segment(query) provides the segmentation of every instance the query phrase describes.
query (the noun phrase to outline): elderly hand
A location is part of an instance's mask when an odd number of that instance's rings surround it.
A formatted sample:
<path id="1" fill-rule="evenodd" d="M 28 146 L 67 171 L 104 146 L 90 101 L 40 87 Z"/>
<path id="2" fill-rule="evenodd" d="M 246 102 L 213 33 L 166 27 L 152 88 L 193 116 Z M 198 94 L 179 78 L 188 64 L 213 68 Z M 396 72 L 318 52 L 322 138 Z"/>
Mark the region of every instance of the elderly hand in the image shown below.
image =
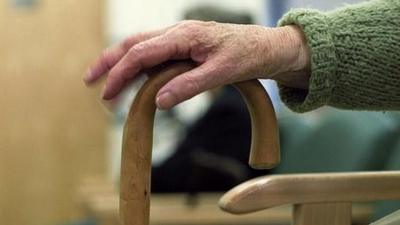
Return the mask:
<path id="1" fill-rule="evenodd" d="M 214 87 L 240 81 L 258 78 L 266 78 L 278 80 L 286 85 L 301 88 L 307 88 L 308 81 L 309 53 L 303 34 L 296 26 L 290 26 L 271 28 L 255 25 L 241 25 L 196 21 L 184 21 L 172 26 L 161 30 L 137 34 L 128 38 L 121 43 L 104 51 L 94 64 L 90 67 L 84 79 L 87 84 L 91 84 L 103 76 L 107 76 L 106 83 L 103 90 L 103 98 L 109 100 L 118 95 L 128 82 L 138 76 L 143 69 L 152 67 L 169 60 L 186 59 L 191 59 L 199 65 L 197 67 L 176 77 L 161 88 L 156 97 L 157 106 L 161 109 L 167 109 L 204 91 Z"/>

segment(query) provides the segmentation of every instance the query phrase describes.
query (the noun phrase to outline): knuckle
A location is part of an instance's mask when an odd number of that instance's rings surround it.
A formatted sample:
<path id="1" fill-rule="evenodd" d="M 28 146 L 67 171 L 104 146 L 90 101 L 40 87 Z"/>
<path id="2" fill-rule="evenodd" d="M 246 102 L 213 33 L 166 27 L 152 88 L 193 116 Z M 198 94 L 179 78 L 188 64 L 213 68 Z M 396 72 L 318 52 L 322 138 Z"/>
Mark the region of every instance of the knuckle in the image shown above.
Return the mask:
<path id="1" fill-rule="evenodd" d="M 106 49 L 101 53 L 100 58 L 100 64 L 104 65 L 107 69 L 111 69 L 112 65 L 111 58 L 110 50 L 108 49 Z"/>
<path id="2" fill-rule="evenodd" d="M 218 22 L 210 21 L 205 22 L 203 21 L 185 21 L 178 27 L 180 36 L 189 42 L 190 42 L 192 47 L 196 46 L 200 46 L 205 43 L 212 43 L 213 36 L 212 34 L 213 28 L 210 27 L 215 26 L 216 26 Z"/>
<path id="3" fill-rule="evenodd" d="M 133 76 L 132 71 L 134 71 L 138 68 L 139 70 L 144 67 L 143 66 L 142 64 L 143 50 L 134 46 L 127 52 L 126 56 L 127 60 L 124 63 L 120 68 L 120 73 L 122 77 L 128 79 Z"/>
<path id="4" fill-rule="evenodd" d="M 185 95 L 191 95 L 186 97 L 190 97 L 195 94 L 199 92 L 200 90 L 200 85 L 197 79 L 193 76 L 189 74 L 185 75 L 183 75 L 182 78 L 183 81 L 187 91 L 186 91 Z"/>
<path id="5" fill-rule="evenodd" d="M 197 21 L 189 20 L 185 20 L 187 21 L 184 21 L 178 26 L 178 30 L 179 29 L 186 33 L 192 33 L 197 30 L 199 29 L 199 22 Z"/>
<path id="6" fill-rule="evenodd" d="M 193 21 L 195 20 L 184 20 L 177 23 L 177 25 L 181 27 L 184 27 L 189 25 L 195 22 Z"/>
<path id="7" fill-rule="evenodd" d="M 169 32 L 168 33 L 169 36 L 176 40 L 180 40 L 182 41 L 178 44 L 187 44 L 192 47 L 192 43 L 197 43 L 201 36 L 204 31 L 201 25 L 199 25 L 198 21 L 182 21 L 177 27 Z"/>
<path id="8" fill-rule="evenodd" d="M 130 48 L 128 52 L 127 53 L 127 58 L 130 60 L 136 59 L 137 58 L 143 53 L 144 49 L 144 47 L 142 47 L 142 44 L 138 44 Z"/>
<path id="9" fill-rule="evenodd" d="M 128 52 L 127 55 L 127 57 L 131 64 L 139 64 L 140 67 L 144 66 L 142 63 L 143 60 L 149 56 L 149 54 L 152 50 L 151 49 L 152 45 L 153 44 L 148 41 L 144 42 L 142 42 L 133 46 Z"/>
<path id="10" fill-rule="evenodd" d="M 133 46 L 138 43 L 142 42 L 142 41 L 146 40 L 147 35 L 144 33 L 138 33 L 136 34 L 131 36 L 127 38 L 123 41 L 122 41 L 121 45 L 122 49 L 126 50 L 127 51 Z"/>
<path id="11" fill-rule="evenodd" d="M 130 37 L 126 39 L 122 42 L 121 43 L 121 48 L 126 51 L 127 51 L 131 48 L 133 44 L 136 40 L 136 37 Z"/>
<path id="12" fill-rule="evenodd" d="M 216 26 L 219 24 L 215 21 L 205 21 L 204 24 L 206 26 Z"/>
<path id="13" fill-rule="evenodd" d="M 155 43 L 154 39 L 152 40 L 150 40 L 143 42 L 137 44 L 132 47 L 131 50 L 137 52 L 135 53 L 143 54 L 147 52 Z"/>

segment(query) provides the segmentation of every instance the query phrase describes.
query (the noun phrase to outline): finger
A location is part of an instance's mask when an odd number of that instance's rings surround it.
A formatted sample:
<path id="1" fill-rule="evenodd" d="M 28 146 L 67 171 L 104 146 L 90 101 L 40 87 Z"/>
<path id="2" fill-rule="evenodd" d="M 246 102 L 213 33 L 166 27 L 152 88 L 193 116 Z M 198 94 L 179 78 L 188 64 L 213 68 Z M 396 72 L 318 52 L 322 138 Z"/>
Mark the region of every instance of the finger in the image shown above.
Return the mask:
<path id="1" fill-rule="evenodd" d="M 171 38 L 170 36 L 162 35 L 163 36 L 158 36 L 133 46 L 111 70 L 107 78 L 103 93 L 103 99 L 111 99 L 117 95 L 121 90 L 125 83 L 134 78 L 141 70 L 155 66 L 164 62 L 170 59 L 189 57 L 189 48 L 185 47 L 185 44 L 177 38 Z"/>
<path id="2" fill-rule="evenodd" d="M 143 41 L 145 41 L 161 34 L 164 33 L 167 28 L 163 29 L 150 32 L 136 34 L 129 37 L 120 43 L 104 50 L 102 53 L 96 60 L 89 68 L 83 80 L 88 84 L 92 83 L 99 79 L 103 75 L 109 71 L 126 53 L 132 46 Z"/>
<path id="3" fill-rule="evenodd" d="M 160 90 L 157 94 L 156 103 L 159 109 L 169 109 L 177 104 L 182 102 L 193 97 L 198 94 L 207 90 L 221 85 L 229 82 L 229 80 L 223 79 L 223 75 L 218 68 L 216 63 L 211 63 L 209 61 L 197 67 L 176 77 L 170 81 L 163 87 Z"/>

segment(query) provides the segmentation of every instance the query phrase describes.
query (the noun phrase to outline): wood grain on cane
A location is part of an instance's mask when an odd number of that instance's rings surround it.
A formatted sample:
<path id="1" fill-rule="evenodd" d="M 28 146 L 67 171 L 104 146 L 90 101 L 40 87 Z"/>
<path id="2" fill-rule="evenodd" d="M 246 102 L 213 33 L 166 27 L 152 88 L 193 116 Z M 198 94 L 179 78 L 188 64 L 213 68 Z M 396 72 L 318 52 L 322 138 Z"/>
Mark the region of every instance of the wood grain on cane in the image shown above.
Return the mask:
<path id="1" fill-rule="evenodd" d="M 152 147 L 152 141 L 154 117 L 156 108 L 155 103 L 155 97 L 159 89 L 171 79 L 180 74 L 193 68 L 195 64 L 187 62 L 172 62 L 154 69 L 149 74 L 150 79 L 146 82 L 138 93 L 131 107 L 125 126 L 123 140 L 123 147 L 121 167 L 120 209 L 121 225 L 149 225 L 150 191 L 151 159 Z M 249 164 L 256 168 L 269 168 L 276 165 L 280 162 L 278 131 L 275 114 L 270 100 L 263 87 L 257 80 L 234 83 L 235 87 L 240 91 L 248 106 L 252 121 L 252 144 Z"/>

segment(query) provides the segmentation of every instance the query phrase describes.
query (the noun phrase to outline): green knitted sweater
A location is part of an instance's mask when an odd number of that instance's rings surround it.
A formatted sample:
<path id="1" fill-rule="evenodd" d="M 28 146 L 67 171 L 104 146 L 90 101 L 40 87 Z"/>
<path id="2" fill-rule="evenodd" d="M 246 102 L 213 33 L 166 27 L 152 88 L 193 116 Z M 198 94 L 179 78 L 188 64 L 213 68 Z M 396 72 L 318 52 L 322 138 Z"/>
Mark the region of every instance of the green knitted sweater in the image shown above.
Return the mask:
<path id="1" fill-rule="evenodd" d="M 295 89 L 279 85 L 281 97 L 288 107 L 297 112 L 305 112 L 327 105 L 345 109 L 366 110 L 400 110 L 400 0 L 373 0 L 356 5 L 348 6 L 331 12 L 323 13 L 319 11 L 307 9 L 297 9 L 289 12 L 279 21 L 279 26 L 295 24 L 302 28 L 311 51 L 311 76 L 308 90 Z"/>

